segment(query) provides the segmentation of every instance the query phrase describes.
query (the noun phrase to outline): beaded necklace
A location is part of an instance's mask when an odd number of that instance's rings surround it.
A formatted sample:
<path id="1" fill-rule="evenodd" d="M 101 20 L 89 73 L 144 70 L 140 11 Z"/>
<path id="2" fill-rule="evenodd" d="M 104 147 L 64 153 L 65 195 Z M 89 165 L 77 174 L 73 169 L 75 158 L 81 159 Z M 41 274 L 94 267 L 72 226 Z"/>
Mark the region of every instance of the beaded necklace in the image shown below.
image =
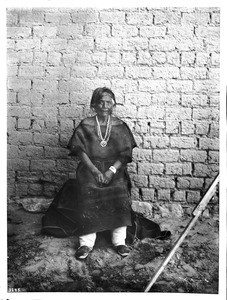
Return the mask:
<path id="1" fill-rule="evenodd" d="M 99 123 L 97 115 L 96 116 L 97 128 L 97 132 L 98 136 L 101 141 L 100 142 L 101 147 L 106 147 L 110 137 L 111 133 L 112 124 L 111 124 L 110 120 L 110 116 L 108 116 L 107 124 L 106 129 L 105 135 L 104 138 L 103 138 L 101 130 L 100 123 Z"/>

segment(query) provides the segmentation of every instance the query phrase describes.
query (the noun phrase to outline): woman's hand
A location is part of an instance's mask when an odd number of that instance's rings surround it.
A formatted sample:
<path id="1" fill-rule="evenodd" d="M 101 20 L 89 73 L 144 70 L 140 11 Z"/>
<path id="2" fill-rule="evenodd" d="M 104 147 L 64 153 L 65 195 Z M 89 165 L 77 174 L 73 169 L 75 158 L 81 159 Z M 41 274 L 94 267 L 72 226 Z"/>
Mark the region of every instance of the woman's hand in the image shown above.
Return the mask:
<path id="1" fill-rule="evenodd" d="M 92 173 L 95 178 L 97 183 L 101 184 L 105 182 L 104 179 L 104 175 L 97 169 L 96 169 L 92 171 Z"/>
<path id="2" fill-rule="evenodd" d="M 114 173 L 110 170 L 109 169 L 105 172 L 104 177 L 104 183 L 107 184 L 110 182 L 113 177 Z"/>

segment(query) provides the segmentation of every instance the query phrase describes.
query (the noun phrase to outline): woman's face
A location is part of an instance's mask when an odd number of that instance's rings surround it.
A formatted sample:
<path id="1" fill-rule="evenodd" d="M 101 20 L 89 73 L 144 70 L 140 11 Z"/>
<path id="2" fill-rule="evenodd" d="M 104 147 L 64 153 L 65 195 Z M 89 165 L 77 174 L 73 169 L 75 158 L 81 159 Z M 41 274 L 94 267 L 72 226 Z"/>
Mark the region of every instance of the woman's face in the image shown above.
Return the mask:
<path id="1" fill-rule="evenodd" d="M 105 93 L 102 97 L 99 101 L 98 100 L 94 108 L 98 116 L 103 117 L 110 115 L 112 112 L 113 107 L 114 105 L 114 101 L 109 94 Z"/>

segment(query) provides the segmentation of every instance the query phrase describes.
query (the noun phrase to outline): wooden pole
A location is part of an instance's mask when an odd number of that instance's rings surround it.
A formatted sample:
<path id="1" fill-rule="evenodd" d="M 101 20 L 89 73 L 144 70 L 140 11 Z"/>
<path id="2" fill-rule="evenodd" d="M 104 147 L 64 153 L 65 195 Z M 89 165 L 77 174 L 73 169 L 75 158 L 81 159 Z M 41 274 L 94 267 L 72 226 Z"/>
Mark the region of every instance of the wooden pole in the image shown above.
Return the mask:
<path id="1" fill-rule="evenodd" d="M 189 232 L 205 208 L 208 203 L 215 193 L 216 191 L 216 185 L 218 184 L 219 180 L 219 173 L 214 180 L 204 196 L 200 202 L 196 207 L 192 213 L 194 216 L 186 227 L 183 232 L 174 245 L 171 251 L 170 252 L 161 264 L 155 273 L 147 286 L 144 291 L 144 292 L 148 292 L 157 279 L 160 275 L 170 260 Z"/>

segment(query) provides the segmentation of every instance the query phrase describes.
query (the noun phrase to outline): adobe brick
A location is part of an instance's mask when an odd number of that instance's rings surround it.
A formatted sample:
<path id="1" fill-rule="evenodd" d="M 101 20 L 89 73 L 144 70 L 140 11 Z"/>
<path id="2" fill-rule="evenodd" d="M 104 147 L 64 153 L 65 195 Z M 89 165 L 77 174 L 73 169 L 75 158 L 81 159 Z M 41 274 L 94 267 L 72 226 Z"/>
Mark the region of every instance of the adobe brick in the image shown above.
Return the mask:
<path id="1" fill-rule="evenodd" d="M 184 12 L 182 15 L 182 24 L 202 25 L 208 24 L 210 20 L 210 17 L 208 12 L 192 12 L 188 13 Z"/>
<path id="2" fill-rule="evenodd" d="M 218 164 L 219 162 L 219 151 L 209 151 L 208 154 L 208 159 L 209 163 L 214 163 Z"/>
<path id="3" fill-rule="evenodd" d="M 164 39 L 160 38 L 150 38 L 149 41 L 149 50 L 156 51 L 174 51 L 176 47 L 177 41 L 169 37 L 168 37 Z"/>
<path id="4" fill-rule="evenodd" d="M 13 158 L 9 158 L 11 159 L 8 159 L 7 167 L 9 171 L 10 170 L 16 171 L 19 170 L 29 170 L 29 161 L 24 159 Z"/>
<path id="5" fill-rule="evenodd" d="M 25 129 L 30 129 L 31 124 L 31 120 L 30 119 L 26 119 L 20 118 L 18 119 L 18 123 L 17 125 L 18 129 L 23 129 L 27 130 Z"/>
<path id="6" fill-rule="evenodd" d="M 175 188 L 175 183 L 174 178 L 168 177 L 169 178 L 157 176 L 149 176 L 149 187 L 159 188 L 168 189 Z"/>
<path id="7" fill-rule="evenodd" d="M 137 80 L 125 79 L 113 79 L 112 82 L 112 86 L 113 90 L 117 90 L 123 92 L 127 94 L 127 93 L 138 92 L 138 87 Z"/>
<path id="8" fill-rule="evenodd" d="M 151 68 L 144 66 L 135 66 L 131 67 L 126 67 L 125 70 L 125 74 L 126 78 L 150 78 L 152 73 L 152 72 Z"/>
<path id="9" fill-rule="evenodd" d="M 148 149 L 143 149 L 135 148 L 133 151 L 133 156 L 136 161 L 146 161 L 148 162 L 152 160 L 152 150 Z"/>
<path id="10" fill-rule="evenodd" d="M 33 90 L 36 92 L 41 92 L 46 91 L 50 92 L 51 91 L 57 91 L 58 86 L 58 82 L 57 80 L 45 79 L 46 80 L 42 79 L 35 78 L 33 81 Z"/>
<path id="11" fill-rule="evenodd" d="M 8 78 L 8 89 L 11 90 L 15 91 L 30 90 L 31 86 L 31 80 L 29 79 L 25 79 L 19 78 L 21 79 L 15 78 Z"/>
<path id="12" fill-rule="evenodd" d="M 149 148 L 151 147 L 152 149 L 159 148 L 165 148 L 169 147 L 169 137 L 167 136 L 144 136 L 144 146 L 145 148 Z"/>
<path id="13" fill-rule="evenodd" d="M 136 62 L 136 54 L 133 52 L 123 52 L 122 55 L 122 64 L 130 64 L 130 65 Z M 138 63 L 142 63 L 141 62 L 138 58 Z"/>
<path id="14" fill-rule="evenodd" d="M 45 70 L 45 77 L 48 79 L 69 79 L 70 77 L 70 68 L 68 67 L 50 66 L 52 67 L 46 67 Z"/>
<path id="15" fill-rule="evenodd" d="M 170 137 L 170 144 L 171 148 L 195 148 L 197 145 L 197 140 L 193 137 Z"/>
<path id="16" fill-rule="evenodd" d="M 155 120 L 160 119 L 164 119 L 165 112 L 165 108 L 161 107 L 155 107 L 157 106 L 151 107 L 153 106 L 148 107 L 144 106 L 138 108 L 138 118 L 149 118 Z"/>
<path id="17" fill-rule="evenodd" d="M 200 191 L 187 191 L 187 198 L 186 198 L 188 203 L 197 203 L 201 200 L 201 196 Z"/>
<path id="18" fill-rule="evenodd" d="M 87 36 L 98 37 L 106 37 L 111 35 L 111 29 L 110 25 L 98 24 L 86 24 L 85 27 L 85 33 Z"/>
<path id="19" fill-rule="evenodd" d="M 218 121 L 219 119 L 219 109 L 215 108 L 211 107 L 213 108 L 193 108 L 193 119 L 198 120 L 213 120 Z"/>
<path id="20" fill-rule="evenodd" d="M 218 38 L 219 38 L 220 34 L 220 29 L 218 25 L 218 27 L 210 26 L 198 26 L 195 30 L 196 37 L 197 36 L 201 38 L 205 38 L 208 37 L 213 39 Z"/>
<path id="21" fill-rule="evenodd" d="M 144 175 L 132 175 L 131 178 L 133 184 L 137 187 L 148 187 L 148 177 Z"/>
<path id="22" fill-rule="evenodd" d="M 70 117 L 73 118 L 82 118 L 83 116 L 83 106 L 74 105 L 72 106 L 60 106 L 59 109 L 60 116 L 66 118 L 64 117 L 68 118 Z"/>
<path id="23" fill-rule="evenodd" d="M 137 51 L 144 50 L 148 50 L 148 47 L 149 43 L 147 38 L 137 37 L 134 37 L 130 38 L 124 38 L 122 42 L 122 49 L 126 51 L 132 51 L 139 50 Z"/>
<path id="24" fill-rule="evenodd" d="M 180 189 L 201 189 L 203 188 L 204 180 L 203 178 L 199 178 L 183 177 L 178 177 L 177 180 L 177 187 Z"/>
<path id="25" fill-rule="evenodd" d="M 217 173 L 218 171 L 219 173 L 219 165 L 215 164 L 211 164 L 207 165 L 208 164 L 195 163 L 194 168 L 194 176 L 203 177 L 215 177 Z"/>
<path id="26" fill-rule="evenodd" d="M 182 149 L 180 152 L 180 157 L 181 161 L 196 162 L 205 162 L 207 158 L 207 153 L 206 151 L 198 150 L 186 150 Z"/>
<path id="27" fill-rule="evenodd" d="M 152 25 L 154 26 L 140 26 L 140 36 L 142 37 L 146 37 L 148 38 L 153 37 L 151 38 L 158 37 L 165 37 L 166 33 L 166 27 L 164 26 L 156 26 Z"/>
<path id="28" fill-rule="evenodd" d="M 196 55 L 196 65 L 199 66 L 208 66 L 210 63 L 210 57 L 209 53 L 203 52 L 197 52 Z"/>
<path id="29" fill-rule="evenodd" d="M 96 23 L 98 20 L 98 11 L 94 10 L 90 9 L 92 10 L 79 10 L 75 12 L 72 12 L 71 16 L 73 24 L 74 23 L 86 23 L 84 24 L 91 23 Z"/>
<path id="30" fill-rule="evenodd" d="M 207 70 L 206 68 L 198 67 L 195 68 L 191 67 L 181 67 L 180 72 L 181 78 L 184 79 L 206 79 L 207 77 Z"/>
<path id="31" fill-rule="evenodd" d="M 191 120 L 192 113 L 192 109 L 191 108 L 175 107 L 167 107 L 166 110 L 166 120 L 168 121 L 173 120 L 177 121 L 184 120 Z"/>
<path id="32" fill-rule="evenodd" d="M 194 26 L 193 26 L 189 24 L 185 24 L 183 27 L 182 25 L 168 24 L 167 29 L 167 35 L 173 37 L 180 39 L 183 37 L 184 38 L 189 38 L 189 39 L 193 37 L 194 31 Z"/>
<path id="33" fill-rule="evenodd" d="M 182 125 L 181 131 L 182 135 L 190 135 L 195 134 L 195 126 L 194 122 L 190 122 L 184 121 L 183 123 L 182 121 L 181 127 Z"/>
<path id="34" fill-rule="evenodd" d="M 153 201 L 154 199 L 155 192 L 154 189 L 148 188 L 141 188 L 142 198 L 143 201 Z"/>
<path id="35" fill-rule="evenodd" d="M 30 167 L 31 171 L 54 171 L 55 169 L 55 161 L 51 160 L 43 159 L 36 160 L 32 159 L 30 163 Z"/>
<path id="36" fill-rule="evenodd" d="M 18 94 L 18 101 L 20 105 L 26 105 L 30 106 L 31 105 L 36 105 L 38 106 L 43 103 L 42 102 L 43 97 L 41 93 L 33 91 L 19 91 Z"/>
<path id="37" fill-rule="evenodd" d="M 169 175 L 187 175 L 184 173 L 190 173 L 190 166 L 189 164 L 175 163 L 167 163 L 166 166 L 166 174 Z"/>
<path id="38" fill-rule="evenodd" d="M 84 78 L 85 77 L 89 78 L 93 78 L 97 76 L 97 68 L 92 66 L 88 66 L 90 65 L 86 66 L 74 66 L 71 71 L 71 76 L 74 77 L 80 78 L 80 77 Z"/>
<path id="39" fill-rule="evenodd" d="M 31 145 L 33 141 L 33 134 L 30 132 L 25 132 L 13 131 L 9 133 L 8 139 L 8 143 L 14 145 Z"/>
<path id="40" fill-rule="evenodd" d="M 194 95 L 196 94 L 190 95 L 185 94 L 183 95 L 182 96 L 182 105 L 185 106 L 195 107 L 198 106 L 207 106 L 208 104 L 208 96 L 206 95 Z"/>
<path id="41" fill-rule="evenodd" d="M 168 189 L 158 189 L 158 200 L 161 201 L 170 201 L 170 190 Z"/>
<path id="42" fill-rule="evenodd" d="M 38 65 L 45 66 L 47 61 L 47 54 L 46 52 L 34 51 L 34 55 L 32 59 L 33 63 L 33 65 Z"/>
<path id="43" fill-rule="evenodd" d="M 112 27 L 112 36 L 117 37 L 128 38 L 132 37 L 136 37 L 138 34 L 138 28 L 136 26 L 124 25 L 114 24 Z"/>
<path id="44" fill-rule="evenodd" d="M 127 13 L 126 16 L 126 20 L 127 24 L 136 25 L 152 25 L 153 23 L 153 12 L 149 12 L 147 13 L 143 12 L 139 12 L 139 13 L 134 12 L 132 13 Z"/>
<path id="45" fill-rule="evenodd" d="M 94 39 L 90 37 L 83 37 L 72 40 L 69 40 L 68 43 L 67 48 L 67 52 L 84 51 L 86 48 L 86 51 L 93 50 L 94 48 Z M 63 40 L 66 42 L 67 44 L 67 40 Z"/>
<path id="46" fill-rule="evenodd" d="M 218 139 L 220 131 L 220 127 L 219 124 L 210 124 L 210 129 L 209 136 L 213 138 L 213 137 L 217 137 Z"/>
<path id="47" fill-rule="evenodd" d="M 70 24 L 71 22 L 70 14 L 68 13 L 64 13 L 50 12 L 52 13 L 46 12 L 45 15 L 45 21 L 46 23 L 50 23 L 64 25 Z"/>
<path id="48" fill-rule="evenodd" d="M 82 24 L 68 24 L 65 26 L 58 26 L 57 28 L 57 32 L 56 34 L 58 37 L 59 38 L 67 39 L 72 38 L 77 38 L 79 34 L 80 35 L 82 36 L 83 32 L 84 29 Z"/>
<path id="49" fill-rule="evenodd" d="M 15 92 L 8 91 L 7 94 L 7 103 L 10 104 L 15 104 L 17 101 L 17 93 Z"/>
<path id="50" fill-rule="evenodd" d="M 180 190 L 175 190 L 173 194 L 173 200 L 176 201 L 181 202 L 185 202 L 186 200 L 186 192 L 181 190 L 179 191 Z"/>
<path id="51" fill-rule="evenodd" d="M 18 106 L 8 106 L 7 111 L 9 116 L 22 118 L 25 117 L 30 117 L 31 113 L 31 108 L 27 106 L 20 106 L 16 105 Z"/>
<path id="52" fill-rule="evenodd" d="M 123 67 L 113 66 L 99 66 L 98 71 L 98 77 L 110 78 L 113 77 L 119 78 L 123 78 L 124 70 L 124 68 Z"/>
<path id="53" fill-rule="evenodd" d="M 44 67 L 40 66 L 20 66 L 19 68 L 19 72 L 18 77 L 31 78 L 37 77 L 40 78 L 44 77 Z"/>
<path id="54" fill-rule="evenodd" d="M 166 90 L 166 81 L 164 80 L 157 80 L 147 79 L 142 79 L 140 80 L 139 81 L 139 91 L 149 92 L 153 92 L 157 93 L 158 92 L 162 92 Z"/>
<path id="55" fill-rule="evenodd" d="M 167 52 L 166 55 L 166 60 L 168 64 L 176 66 L 180 66 L 180 56 L 179 52 L 178 52 L 172 51 L 174 52 Z"/>
<path id="56" fill-rule="evenodd" d="M 47 37 L 56 37 L 58 28 L 55 26 L 33 26 L 33 36 L 36 37 L 42 38 Z"/>
<path id="57" fill-rule="evenodd" d="M 70 49 L 70 42 L 68 46 L 67 41 L 68 40 L 64 39 L 56 38 L 58 39 L 48 38 L 47 37 L 42 39 L 42 43 L 40 47 L 41 50 L 44 51 L 50 52 L 55 51 L 63 51 L 67 49 Z M 73 41 L 68 41 L 71 42 Z"/>
<path id="58" fill-rule="evenodd" d="M 162 11 L 160 10 L 156 10 L 154 13 L 154 24 L 157 25 L 161 25 L 169 23 L 170 24 L 180 24 L 181 22 L 181 12 L 179 11 L 174 12 L 172 11 L 163 9 Z"/>
<path id="59" fill-rule="evenodd" d="M 20 24 L 26 25 L 39 24 L 43 24 L 44 20 L 44 11 L 36 8 L 32 9 L 23 9 L 18 11 L 19 21 Z"/>
<path id="60" fill-rule="evenodd" d="M 25 146 L 21 146 L 19 147 L 19 151 L 18 153 L 19 157 L 23 159 L 27 159 L 27 160 L 31 158 L 33 159 L 36 158 L 43 158 L 44 156 L 44 152 L 43 147 L 39 147 L 31 145 L 27 145 Z M 30 176 L 29 173 L 28 176 Z"/>
<path id="61" fill-rule="evenodd" d="M 194 66 L 196 54 L 197 54 L 199 53 L 189 52 L 182 52 L 181 57 L 181 65 L 184 66 Z"/>
<path id="62" fill-rule="evenodd" d="M 167 80 L 167 91 L 172 92 L 176 92 L 174 93 L 181 92 L 185 93 L 187 92 L 191 92 L 193 89 L 193 82 L 190 80 L 185 80 L 169 79 L 171 80 Z"/>
<path id="63" fill-rule="evenodd" d="M 108 50 L 109 51 L 113 51 L 120 50 L 122 47 L 122 40 L 121 38 L 107 37 L 101 37 L 103 38 L 98 37 L 95 41 L 96 49 L 99 51 L 104 51 Z"/>
<path id="64" fill-rule="evenodd" d="M 146 163 L 138 162 L 138 174 L 145 175 L 152 175 L 156 174 L 158 175 L 162 175 L 164 171 L 164 164 L 162 163 Z"/>
<path id="65" fill-rule="evenodd" d="M 17 51 L 20 50 L 24 51 L 26 50 L 31 51 L 32 49 L 36 50 L 40 50 L 41 44 L 41 43 L 40 39 L 25 39 L 21 40 L 18 40 L 16 44 L 15 43 L 15 48 Z"/>
<path id="66" fill-rule="evenodd" d="M 31 28 L 21 27 L 8 27 L 7 30 L 7 38 L 19 39 L 22 38 L 27 38 L 31 36 Z"/>
<path id="67" fill-rule="evenodd" d="M 34 135 L 34 144 L 40 146 L 55 146 L 55 148 L 58 144 L 59 138 L 58 134 L 54 134 L 42 133 L 35 132 Z"/>
<path id="68" fill-rule="evenodd" d="M 166 67 L 153 67 L 153 75 L 154 79 L 167 78 L 179 78 L 180 76 L 179 68 L 177 67 L 168 67 L 164 66 Z"/>
<path id="69" fill-rule="evenodd" d="M 45 93 L 44 95 L 43 102 L 44 106 L 49 106 L 59 104 L 69 104 L 69 94 L 67 93 L 61 93 L 57 92 L 55 93 Z"/>
<path id="70" fill-rule="evenodd" d="M 119 65 L 121 60 L 121 56 L 119 52 L 108 52 L 107 55 L 106 60 L 108 65 L 109 64 L 117 64 Z"/>
<path id="71" fill-rule="evenodd" d="M 202 136 L 199 140 L 199 148 L 201 149 L 218 150 L 219 150 L 219 138 L 206 138 L 208 137 L 202 138 Z"/>
<path id="72" fill-rule="evenodd" d="M 153 152 L 153 157 L 154 161 L 167 162 L 174 162 L 178 161 L 179 157 L 179 150 L 165 149 L 154 149 Z"/>

